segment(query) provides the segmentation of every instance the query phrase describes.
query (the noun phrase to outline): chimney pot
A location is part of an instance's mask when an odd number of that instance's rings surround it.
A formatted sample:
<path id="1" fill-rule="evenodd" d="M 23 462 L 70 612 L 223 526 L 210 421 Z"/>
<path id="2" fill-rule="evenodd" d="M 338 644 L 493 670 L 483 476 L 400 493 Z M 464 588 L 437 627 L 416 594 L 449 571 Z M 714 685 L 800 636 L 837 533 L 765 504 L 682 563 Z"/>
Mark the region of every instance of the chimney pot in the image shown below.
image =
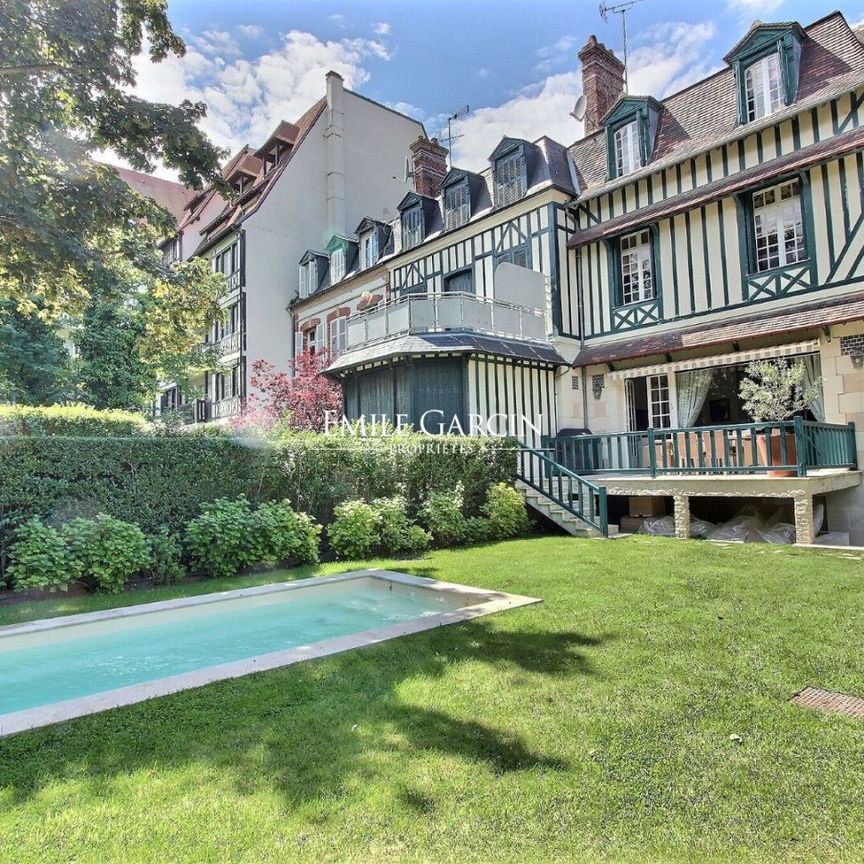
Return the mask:
<path id="1" fill-rule="evenodd" d="M 602 119 L 619 99 L 624 90 L 624 65 L 611 51 L 592 34 L 578 56 L 582 66 L 583 93 L 586 99 L 585 124 L 585 131 L 588 135 L 600 128 Z"/>

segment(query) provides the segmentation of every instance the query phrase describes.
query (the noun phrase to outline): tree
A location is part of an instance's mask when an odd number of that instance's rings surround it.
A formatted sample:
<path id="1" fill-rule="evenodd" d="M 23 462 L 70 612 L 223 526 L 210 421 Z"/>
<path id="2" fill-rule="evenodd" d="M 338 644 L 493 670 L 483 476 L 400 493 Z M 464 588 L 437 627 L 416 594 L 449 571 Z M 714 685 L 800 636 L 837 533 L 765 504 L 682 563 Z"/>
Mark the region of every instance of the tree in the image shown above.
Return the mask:
<path id="1" fill-rule="evenodd" d="M 13 299 L 21 312 L 56 319 L 62 314 L 79 317 L 93 304 L 127 302 L 130 297 L 149 297 L 143 308 L 147 346 L 153 363 L 171 365 L 190 356 L 202 334 L 217 316 L 221 279 L 208 271 L 204 261 L 165 264 L 154 243 L 176 230 L 171 215 L 156 204 L 132 191 L 111 167 L 94 163 L 92 155 L 108 147 L 138 170 L 151 171 L 159 163 L 177 170 L 182 182 L 197 189 L 210 182 L 227 194 L 219 172 L 220 152 L 196 126 L 207 110 L 203 104 L 185 101 L 178 106 L 147 102 L 134 95 L 133 58 L 146 49 L 154 62 L 185 52 L 183 41 L 174 33 L 166 16 L 166 0 L 4 0 L 0 7 L 0 244 L 0 299 Z"/>
<path id="2" fill-rule="evenodd" d="M 326 411 L 341 413 L 342 403 L 341 386 L 321 373 L 328 366 L 327 352 L 313 353 L 306 351 L 297 356 L 293 363 L 293 375 L 278 371 L 274 365 L 262 359 L 253 362 L 253 373 L 249 383 L 258 391 L 247 399 L 239 422 L 234 428 L 256 428 L 266 431 L 281 425 L 296 430 L 321 431 L 325 429 Z"/>
<path id="3" fill-rule="evenodd" d="M 17 304 L 9 300 L 0 302 L 0 400 L 32 405 L 49 405 L 66 400 L 71 394 L 71 367 L 68 349 L 57 329 L 44 321 L 36 314 L 22 314 L 17 308 Z"/>
<path id="4" fill-rule="evenodd" d="M 157 389 L 158 380 L 154 369 L 139 357 L 137 347 L 144 333 L 144 322 L 136 310 L 112 304 L 97 304 L 86 312 L 75 339 L 79 354 L 77 361 L 77 381 L 79 388 L 79 398 L 86 403 L 100 409 L 110 408 L 140 410 L 153 396 Z"/>
<path id="5" fill-rule="evenodd" d="M 746 367 L 746 377 L 740 382 L 739 391 L 743 409 L 758 423 L 787 420 L 809 407 L 819 393 L 819 386 L 808 382 L 806 369 L 802 360 L 792 362 L 782 359 L 753 361 Z"/>

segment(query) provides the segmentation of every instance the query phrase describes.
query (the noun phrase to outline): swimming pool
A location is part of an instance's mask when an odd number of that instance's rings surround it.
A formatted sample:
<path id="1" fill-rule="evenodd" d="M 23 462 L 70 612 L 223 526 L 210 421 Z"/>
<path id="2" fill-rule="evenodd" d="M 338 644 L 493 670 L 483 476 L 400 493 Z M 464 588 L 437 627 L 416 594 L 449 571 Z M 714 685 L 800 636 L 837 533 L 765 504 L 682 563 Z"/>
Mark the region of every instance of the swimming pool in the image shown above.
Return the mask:
<path id="1" fill-rule="evenodd" d="M 230 678 L 287 665 L 537 601 L 531 598 L 493 592 L 382 570 L 362 570 L 331 577 L 316 578 L 44 620 L 0 628 L 0 736 Z"/>

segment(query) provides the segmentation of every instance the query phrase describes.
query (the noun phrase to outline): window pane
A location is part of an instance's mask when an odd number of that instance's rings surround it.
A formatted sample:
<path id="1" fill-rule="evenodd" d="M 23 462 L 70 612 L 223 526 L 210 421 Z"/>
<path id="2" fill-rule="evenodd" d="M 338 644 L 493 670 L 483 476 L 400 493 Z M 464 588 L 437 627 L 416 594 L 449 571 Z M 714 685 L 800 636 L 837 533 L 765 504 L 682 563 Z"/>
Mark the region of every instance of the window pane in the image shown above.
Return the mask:
<path id="1" fill-rule="evenodd" d="M 795 179 L 753 195 L 754 221 L 754 233 L 757 270 L 761 272 L 801 261 L 807 258 L 804 236 L 799 181 Z"/>
<path id="2" fill-rule="evenodd" d="M 629 174 L 638 168 L 641 163 L 639 148 L 637 122 L 633 121 L 617 130 L 614 135 L 616 172 L 618 176 Z"/>
<path id="3" fill-rule="evenodd" d="M 621 282 L 622 290 L 621 303 L 626 304 L 649 300 L 654 298 L 653 272 L 653 263 L 651 251 L 650 231 L 644 230 L 622 238 L 621 243 Z"/>
<path id="4" fill-rule="evenodd" d="M 776 52 L 755 62 L 745 69 L 744 78 L 747 108 L 747 119 L 751 121 L 761 118 L 779 109 L 783 103 L 782 88 L 782 77 L 780 71 L 779 56 Z"/>
<path id="5" fill-rule="evenodd" d="M 668 378 L 665 374 L 648 377 L 649 407 L 649 413 L 650 425 L 655 428 L 669 428 L 671 424 L 671 419 Z"/>

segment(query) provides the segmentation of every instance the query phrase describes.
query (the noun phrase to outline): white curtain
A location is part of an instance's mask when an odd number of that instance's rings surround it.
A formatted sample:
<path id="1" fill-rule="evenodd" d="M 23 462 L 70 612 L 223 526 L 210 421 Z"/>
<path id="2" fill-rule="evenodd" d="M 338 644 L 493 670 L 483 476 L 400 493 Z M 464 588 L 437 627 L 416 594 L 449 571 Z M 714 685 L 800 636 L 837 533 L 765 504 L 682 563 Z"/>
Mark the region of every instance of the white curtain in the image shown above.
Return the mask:
<path id="1" fill-rule="evenodd" d="M 697 369 L 676 373 L 676 382 L 678 417 L 679 427 L 691 427 L 701 412 L 713 378 L 713 369 Z"/>
<path id="2" fill-rule="evenodd" d="M 808 406 L 818 422 L 825 422 L 825 408 L 823 386 L 823 382 L 821 370 L 821 362 L 818 354 L 808 354 L 803 356 L 803 362 L 805 371 L 804 384 L 806 389 L 816 384 L 817 394 Z"/>

